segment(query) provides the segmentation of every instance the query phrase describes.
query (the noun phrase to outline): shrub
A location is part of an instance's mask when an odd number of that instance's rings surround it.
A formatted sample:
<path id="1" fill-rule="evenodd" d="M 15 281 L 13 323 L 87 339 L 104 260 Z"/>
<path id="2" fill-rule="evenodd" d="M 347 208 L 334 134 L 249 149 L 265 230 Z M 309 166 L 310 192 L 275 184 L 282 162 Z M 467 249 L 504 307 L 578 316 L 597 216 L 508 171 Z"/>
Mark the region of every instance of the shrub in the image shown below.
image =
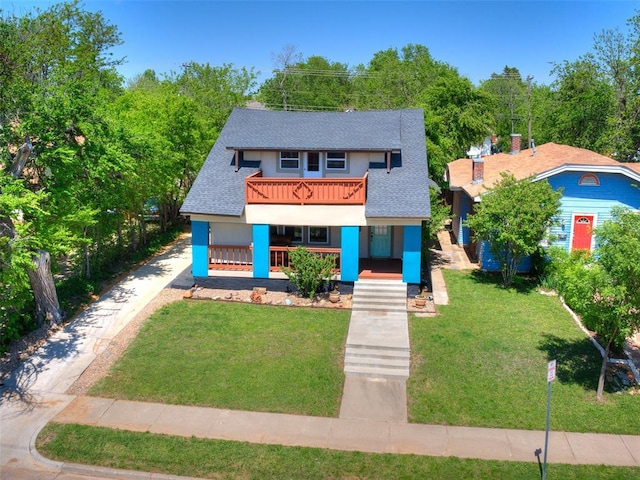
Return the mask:
<path id="1" fill-rule="evenodd" d="M 323 255 L 312 252 L 303 247 L 299 247 L 289 251 L 291 267 L 282 267 L 282 271 L 286 274 L 289 280 L 295 285 L 302 296 L 312 299 L 319 287 L 324 283 L 330 281 L 337 256 L 335 255 Z"/>

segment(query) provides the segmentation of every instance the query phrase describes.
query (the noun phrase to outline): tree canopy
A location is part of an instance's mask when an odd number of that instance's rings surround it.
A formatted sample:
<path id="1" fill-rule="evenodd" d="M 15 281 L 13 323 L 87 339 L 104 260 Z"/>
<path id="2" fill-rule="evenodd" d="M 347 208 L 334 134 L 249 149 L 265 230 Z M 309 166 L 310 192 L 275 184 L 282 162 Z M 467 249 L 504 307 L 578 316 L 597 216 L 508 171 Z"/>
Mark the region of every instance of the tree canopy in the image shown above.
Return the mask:
<path id="1" fill-rule="evenodd" d="M 560 209 L 561 192 L 554 191 L 546 180 L 534 181 L 530 177 L 519 181 L 512 174 L 502 174 L 502 179 L 487 193 L 482 197 L 482 201 L 476 205 L 474 212 L 466 221 L 466 225 L 473 231 L 474 240 L 488 242 L 489 248 L 499 265 L 505 287 L 511 285 L 521 261 L 536 251 L 546 235 Z"/>
<path id="2" fill-rule="evenodd" d="M 602 363 L 597 390 L 597 398 L 602 400 L 607 363 L 613 346 L 622 348 L 626 339 L 640 328 L 640 213 L 628 210 L 615 209 L 611 219 L 595 230 L 598 248 L 595 254 L 581 251 L 573 252 L 570 256 L 564 252 L 555 252 L 554 268 L 559 291 L 566 301 L 582 318 L 587 327 L 596 332 L 605 350 Z"/>

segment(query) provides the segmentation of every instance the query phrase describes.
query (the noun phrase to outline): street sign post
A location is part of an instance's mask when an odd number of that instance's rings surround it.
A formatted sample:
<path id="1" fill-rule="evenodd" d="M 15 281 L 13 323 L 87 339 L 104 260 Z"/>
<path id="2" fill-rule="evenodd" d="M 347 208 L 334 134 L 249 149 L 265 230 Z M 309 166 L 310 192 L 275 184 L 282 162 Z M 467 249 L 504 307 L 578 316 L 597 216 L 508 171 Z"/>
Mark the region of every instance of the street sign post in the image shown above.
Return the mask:
<path id="1" fill-rule="evenodd" d="M 542 480 L 546 480 L 547 455 L 548 451 L 548 443 L 550 424 L 551 393 L 551 386 L 556 377 L 556 360 L 554 359 L 548 363 L 547 378 L 548 387 L 547 404 L 546 421 L 545 438 L 544 457 L 542 473 Z"/>

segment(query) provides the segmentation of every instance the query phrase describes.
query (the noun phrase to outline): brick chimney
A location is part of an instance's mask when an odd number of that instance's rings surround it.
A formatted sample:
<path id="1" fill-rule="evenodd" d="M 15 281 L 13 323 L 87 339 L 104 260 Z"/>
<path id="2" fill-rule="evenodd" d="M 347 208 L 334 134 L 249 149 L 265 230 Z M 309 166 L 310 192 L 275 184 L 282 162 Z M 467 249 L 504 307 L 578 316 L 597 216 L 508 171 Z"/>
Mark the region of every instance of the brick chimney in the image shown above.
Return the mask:
<path id="1" fill-rule="evenodd" d="M 484 165 L 484 159 L 479 155 L 472 157 L 472 183 L 474 184 L 483 183 Z"/>
<path id="2" fill-rule="evenodd" d="M 521 134 L 513 134 L 513 133 L 510 135 L 511 139 L 511 145 L 510 154 L 516 154 L 520 152 L 521 146 Z"/>

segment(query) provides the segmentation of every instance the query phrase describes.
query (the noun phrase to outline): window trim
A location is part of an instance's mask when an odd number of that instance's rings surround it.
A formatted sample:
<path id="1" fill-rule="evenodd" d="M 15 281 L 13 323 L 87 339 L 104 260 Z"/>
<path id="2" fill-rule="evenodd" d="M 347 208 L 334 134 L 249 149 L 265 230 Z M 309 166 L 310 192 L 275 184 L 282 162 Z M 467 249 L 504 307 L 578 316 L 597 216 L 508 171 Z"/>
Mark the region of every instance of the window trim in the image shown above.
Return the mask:
<path id="1" fill-rule="evenodd" d="M 294 229 L 294 234 L 291 238 L 291 243 L 296 245 L 304 243 L 304 227 L 297 225 L 276 225 L 276 234 L 281 235 L 287 235 L 286 230 L 288 228 Z M 295 239 L 295 229 L 299 229 L 300 237 L 299 241 Z"/>
<path id="2" fill-rule="evenodd" d="M 348 153 L 345 151 L 328 151 L 325 155 L 325 171 L 348 171 Z M 342 161 L 342 158 L 330 158 L 330 154 L 343 154 L 343 167 L 340 168 L 328 166 L 330 161 Z"/>
<path id="3" fill-rule="evenodd" d="M 328 226 L 308 226 L 307 229 L 307 240 L 308 244 L 313 245 L 329 245 L 330 243 L 330 230 Z M 311 229 L 314 229 L 312 228 L 323 229 L 324 229 L 326 233 L 326 241 L 316 241 L 312 240 Z"/>
<path id="4" fill-rule="evenodd" d="M 283 150 L 278 152 L 278 170 L 287 171 L 300 171 L 301 159 L 300 151 L 287 150 Z M 297 160 L 297 167 L 286 167 L 282 165 L 283 160 Z M 289 154 L 296 154 L 296 157 L 283 157 L 284 153 Z"/>

